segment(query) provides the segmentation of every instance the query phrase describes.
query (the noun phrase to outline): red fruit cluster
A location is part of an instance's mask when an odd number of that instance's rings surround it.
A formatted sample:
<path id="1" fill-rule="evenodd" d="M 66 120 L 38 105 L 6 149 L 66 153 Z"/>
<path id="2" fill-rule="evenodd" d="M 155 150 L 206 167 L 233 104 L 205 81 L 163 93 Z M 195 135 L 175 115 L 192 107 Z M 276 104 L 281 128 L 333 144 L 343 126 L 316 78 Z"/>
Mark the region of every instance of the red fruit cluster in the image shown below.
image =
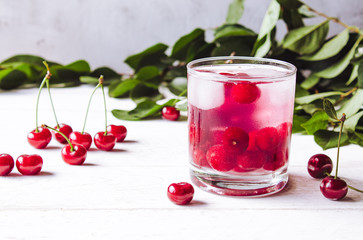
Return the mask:
<path id="1" fill-rule="evenodd" d="M 34 154 L 35 155 L 28 155 L 24 154 L 19 156 L 16 161 L 16 166 L 19 172 L 23 175 L 35 175 L 39 173 L 41 171 L 43 163 L 43 159 L 38 155 Z M 7 175 L 13 170 L 14 166 L 14 160 L 11 155 L 7 154 L 0 154 L 0 176 L 5 176 Z"/>
<path id="2" fill-rule="evenodd" d="M 201 168 L 202 167 L 211 168 L 220 172 L 234 171 L 238 173 L 262 169 L 270 171 L 274 171 L 286 165 L 289 153 L 288 153 L 292 123 L 284 123 L 276 127 L 269 127 L 263 128 L 257 131 L 245 132 L 242 128 L 233 126 L 222 129 L 216 129 L 206 133 L 192 122 L 189 127 L 189 138 L 191 150 L 190 151 L 194 166 Z"/>
<path id="3" fill-rule="evenodd" d="M 315 154 L 309 159 L 307 167 L 308 173 L 314 178 L 323 178 L 323 179 L 320 185 L 320 189 L 322 194 L 327 198 L 333 200 L 339 200 L 345 197 L 348 191 L 348 185 L 344 180 L 337 177 L 329 176 L 333 168 L 333 163 L 330 157 L 324 154 Z"/>

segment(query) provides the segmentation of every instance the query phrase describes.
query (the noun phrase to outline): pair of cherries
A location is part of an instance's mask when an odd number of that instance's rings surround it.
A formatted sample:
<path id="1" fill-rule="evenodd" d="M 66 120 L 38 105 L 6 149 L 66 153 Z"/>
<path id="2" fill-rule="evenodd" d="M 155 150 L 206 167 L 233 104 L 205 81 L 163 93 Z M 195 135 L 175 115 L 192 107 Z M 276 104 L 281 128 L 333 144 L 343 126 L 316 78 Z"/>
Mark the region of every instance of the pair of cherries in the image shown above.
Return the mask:
<path id="1" fill-rule="evenodd" d="M 43 163 L 43 159 L 39 155 L 33 154 L 35 155 L 28 155 L 24 154 L 19 156 L 16 161 L 16 166 L 19 172 L 23 175 L 35 175 L 39 173 L 41 171 Z M 5 176 L 7 175 L 13 170 L 14 166 L 14 160 L 12 156 L 8 154 L 0 154 L 0 176 Z"/>
<path id="2" fill-rule="evenodd" d="M 334 106 L 328 99 L 323 99 L 323 107 L 328 116 L 336 121 L 340 121 L 340 129 L 337 147 L 336 171 L 334 177 L 330 174 L 333 168 L 333 163 L 331 159 L 327 155 L 323 154 L 318 154 L 314 155 L 309 159 L 307 167 L 309 174 L 314 178 L 323 178 L 323 179 L 320 185 L 320 189 L 323 195 L 327 198 L 333 200 L 338 200 L 342 199 L 346 196 L 348 192 L 348 188 L 352 189 L 359 192 L 363 193 L 363 191 L 348 185 L 344 180 L 338 177 L 339 152 L 340 146 L 341 136 L 343 129 L 344 123 L 346 119 L 346 115 L 343 113 L 341 118 L 338 118 Z"/>

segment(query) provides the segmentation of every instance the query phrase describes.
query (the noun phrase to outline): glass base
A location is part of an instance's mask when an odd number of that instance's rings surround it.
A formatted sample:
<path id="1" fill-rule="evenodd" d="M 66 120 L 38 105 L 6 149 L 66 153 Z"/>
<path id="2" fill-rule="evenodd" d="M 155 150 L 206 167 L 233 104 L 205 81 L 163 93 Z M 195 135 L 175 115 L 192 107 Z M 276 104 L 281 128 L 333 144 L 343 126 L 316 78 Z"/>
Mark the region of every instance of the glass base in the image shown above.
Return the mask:
<path id="1" fill-rule="evenodd" d="M 288 177 L 287 170 L 280 172 L 275 172 L 261 176 L 228 176 L 212 174 L 207 174 L 197 170 L 192 169 L 190 172 L 192 182 L 197 186 L 205 191 L 214 193 L 222 195 L 237 196 L 242 196 L 259 197 L 274 194 L 280 191 L 284 188 L 288 181 Z"/>

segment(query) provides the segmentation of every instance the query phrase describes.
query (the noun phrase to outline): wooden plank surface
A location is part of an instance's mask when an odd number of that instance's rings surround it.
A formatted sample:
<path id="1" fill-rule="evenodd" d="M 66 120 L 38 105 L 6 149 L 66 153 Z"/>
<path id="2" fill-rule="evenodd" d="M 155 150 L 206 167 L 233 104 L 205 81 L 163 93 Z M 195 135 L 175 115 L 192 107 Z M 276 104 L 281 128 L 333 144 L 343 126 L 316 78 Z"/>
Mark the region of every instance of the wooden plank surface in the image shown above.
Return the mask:
<path id="1" fill-rule="evenodd" d="M 331 201 L 324 198 L 319 191 L 320 180 L 311 179 L 306 170 L 307 161 L 311 155 L 322 152 L 310 136 L 293 135 L 291 155 L 289 170 L 289 183 L 283 191 L 273 196 L 261 198 L 248 198 L 219 196 L 195 188 L 195 198 L 190 206 L 178 206 L 171 203 L 166 196 L 167 186 L 173 182 L 190 181 L 187 156 L 187 123 L 183 121 L 174 122 L 163 120 L 155 120 L 136 122 L 128 122 L 117 120 L 109 113 L 109 123 L 126 125 L 128 132 L 127 141 L 116 145 L 115 151 L 109 152 L 98 151 L 92 146 L 84 166 L 71 166 L 64 163 L 60 155 L 61 145 L 53 140 L 46 150 L 36 150 L 27 143 L 25 135 L 35 127 L 35 111 L 36 89 L 28 89 L 0 93 L 0 152 L 11 154 L 15 159 L 21 154 L 40 154 L 44 160 L 43 172 L 37 176 L 21 176 L 15 168 L 10 176 L 0 178 L 0 239 L 187 239 L 260 239 L 264 238 L 277 239 L 315 239 L 319 238 L 340 239 L 358 239 L 363 233 L 361 226 L 363 219 L 363 194 L 349 190 L 347 197 L 342 201 Z M 68 123 L 76 130 L 81 130 L 86 106 L 92 87 L 83 86 L 69 89 L 54 89 L 52 93 L 60 122 Z M 339 174 L 354 186 L 363 188 L 363 149 L 356 146 L 348 146 L 341 149 L 341 161 Z M 86 129 L 92 135 L 104 129 L 104 124 L 101 91 L 94 96 Z M 39 117 L 40 122 L 55 125 L 46 92 L 42 93 Z M 107 98 L 108 110 L 119 108 L 125 109 L 133 107 L 133 103 L 128 100 Z M 337 151 L 333 149 L 325 152 L 334 159 Z"/>

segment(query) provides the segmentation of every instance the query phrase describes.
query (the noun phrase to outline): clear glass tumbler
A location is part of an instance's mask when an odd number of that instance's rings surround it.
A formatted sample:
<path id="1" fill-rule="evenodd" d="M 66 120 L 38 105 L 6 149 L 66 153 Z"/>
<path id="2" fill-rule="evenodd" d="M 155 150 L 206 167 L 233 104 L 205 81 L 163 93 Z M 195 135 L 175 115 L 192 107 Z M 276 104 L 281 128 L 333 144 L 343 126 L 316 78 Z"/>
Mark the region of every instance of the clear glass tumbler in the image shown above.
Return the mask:
<path id="1" fill-rule="evenodd" d="M 290 153 L 290 145 L 293 114 L 296 76 L 296 68 L 291 64 L 278 60 L 249 57 L 212 57 L 192 61 L 187 65 L 188 73 L 188 116 L 189 138 L 189 155 L 191 170 L 191 177 L 194 184 L 207 191 L 225 195 L 246 196 L 260 196 L 275 193 L 283 189 L 288 180 L 287 170 Z"/>

